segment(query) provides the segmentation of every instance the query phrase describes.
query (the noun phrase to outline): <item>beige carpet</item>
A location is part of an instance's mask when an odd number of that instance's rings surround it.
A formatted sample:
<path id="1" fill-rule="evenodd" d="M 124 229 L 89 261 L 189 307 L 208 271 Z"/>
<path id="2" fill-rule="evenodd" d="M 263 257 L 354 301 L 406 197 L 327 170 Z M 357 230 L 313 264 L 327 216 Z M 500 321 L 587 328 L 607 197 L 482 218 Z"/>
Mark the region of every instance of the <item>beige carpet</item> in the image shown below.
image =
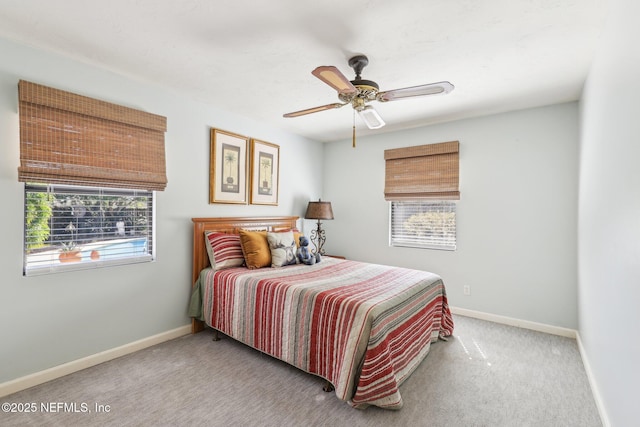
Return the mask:
<path id="1" fill-rule="evenodd" d="M 397 412 L 375 408 L 357 410 L 336 399 L 335 394 L 322 392 L 323 380 L 309 375 L 227 338 L 213 343 L 209 332 L 183 337 L 0 399 L 3 403 L 36 404 L 37 413 L 0 413 L 0 426 L 411 426 L 597 426 L 601 424 L 575 340 L 530 331 L 455 315 L 456 328 L 453 339 L 433 344 L 431 353 L 400 389 L 404 400 L 404 407 Z M 60 411 L 42 413 L 41 404 Z M 96 404 L 101 408 L 104 412 L 96 412 Z"/>

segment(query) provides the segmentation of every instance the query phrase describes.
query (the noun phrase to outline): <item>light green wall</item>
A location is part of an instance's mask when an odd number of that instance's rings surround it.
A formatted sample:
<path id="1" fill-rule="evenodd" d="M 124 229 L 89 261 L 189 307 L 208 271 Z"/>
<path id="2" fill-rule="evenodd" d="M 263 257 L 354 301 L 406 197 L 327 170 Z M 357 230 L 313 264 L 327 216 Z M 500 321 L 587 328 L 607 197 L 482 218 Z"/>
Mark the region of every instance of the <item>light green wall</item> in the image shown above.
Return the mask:
<path id="1" fill-rule="evenodd" d="M 321 196 L 321 183 L 311 178 L 322 173 L 317 159 L 322 157 L 322 144 L 289 134 L 243 117 L 233 115 L 144 82 L 136 81 L 65 58 L 0 39 L 0 187 L 2 238 L 0 252 L 0 383 L 85 357 L 188 324 L 187 309 L 191 276 L 191 218 L 213 216 L 303 215 L 308 201 Z M 19 78 L 143 110 L 167 117 L 166 149 L 168 184 L 166 191 L 157 193 L 157 262 L 34 277 L 22 277 L 23 184 L 17 181 L 17 168 L 19 164 L 19 129 L 17 107 L 17 85 Z M 209 127 L 216 127 L 281 145 L 279 206 L 208 205 Z"/>
<path id="2" fill-rule="evenodd" d="M 577 328 L 576 230 L 578 175 L 578 107 L 576 102 L 458 121 L 358 139 L 357 148 L 353 149 L 350 141 L 328 144 L 325 150 L 324 191 L 326 199 L 332 202 L 335 220 L 326 222 L 327 251 L 365 261 L 403 266 L 435 272 L 443 276 L 451 304 L 458 307 L 568 328 Z M 458 248 L 456 252 L 393 247 L 388 246 L 389 207 L 383 196 L 384 182 L 384 149 L 442 142 L 453 140 L 460 141 L 460 199 L 457 209 L 457 230 Z M 464 285 L 470 286 L 471 296 L 462 295 Z"/>
<path id="3" fill-rule="evenodd" d="M 617 0 L 612 3 L 612 11 L 588 78 L 581 103 L 580 190 L 579 195 L 579 297 L 580 331 L 588 365 L 592 370 L 600 402 L 611 426 L 637 426 L 640 419 L 640 408 L 637 397 L 640 390 L 640 345 L 637 338 L 640 334 L 640 169 L 640 51 L 637 46 L 640 34 L 637 18 L 640 14 L 640 3 L 634 0 Z"/>

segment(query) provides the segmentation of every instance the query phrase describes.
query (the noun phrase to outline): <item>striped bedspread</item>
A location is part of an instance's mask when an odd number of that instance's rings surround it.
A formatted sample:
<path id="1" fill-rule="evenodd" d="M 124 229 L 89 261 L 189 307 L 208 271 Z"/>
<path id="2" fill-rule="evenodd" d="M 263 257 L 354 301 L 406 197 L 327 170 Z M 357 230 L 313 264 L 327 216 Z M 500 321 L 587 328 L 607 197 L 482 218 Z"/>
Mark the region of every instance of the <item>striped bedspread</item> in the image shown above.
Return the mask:
<path id="1" fill-rule="evenodd" d="M 438 275 L 421 271 L 324 257 L 321 263 L 312 266 L 302 265 L 254 270 L 232 268 L 215 272 L 209 269 L 202 271 L 195 294 L 202 300 L 202 317 L 208 325 L 246 344 L 308 372 L 329 380 L 334 386 L 337 397 L 356 407 L 363 408 L 369 405 L 398 409 L 403 405 L 398 387 L 413 371 L 428 353 L 431 343 L 453 332 L 453 323 L 443 283 Z"/>

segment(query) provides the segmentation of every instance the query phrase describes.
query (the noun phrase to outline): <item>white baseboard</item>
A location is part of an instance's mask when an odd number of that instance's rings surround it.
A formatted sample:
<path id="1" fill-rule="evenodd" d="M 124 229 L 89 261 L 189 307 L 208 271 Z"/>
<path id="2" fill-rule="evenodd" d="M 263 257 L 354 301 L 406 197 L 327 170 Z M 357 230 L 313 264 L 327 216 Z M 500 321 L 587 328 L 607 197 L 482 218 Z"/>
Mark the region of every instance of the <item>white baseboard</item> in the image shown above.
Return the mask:
<path id="1" fill-rule="evenodd" d="M 592 372 L 590 364 L 580 336 L 579 331 L 576 338 L 579 350 L 592 392 L 595 401 L 603 426 L 604 427 L 609 427 L 612 425 L 609 421 L 607 413 L 598 387 Z"/>
<path id="2" fill-rule="evenodd" d="M 576 330 L 529 321 L 503 316 L 472 310 L 450 306 L 450 310 L 454 314 L 485 320 L 493 322 L 532 330 L 545 333 L 567 337 L 575 339 L 577 334 Z"/>
<path id="3" fill-rule="evenodd" d="M 57 366 L 0 384 L 0 397 L 3 397 L 81 370 L 143 349 L 154 345 L 180 337 L 191 333 L 191 324 L 190 324 L 149 337 L 127 344 Z"/>

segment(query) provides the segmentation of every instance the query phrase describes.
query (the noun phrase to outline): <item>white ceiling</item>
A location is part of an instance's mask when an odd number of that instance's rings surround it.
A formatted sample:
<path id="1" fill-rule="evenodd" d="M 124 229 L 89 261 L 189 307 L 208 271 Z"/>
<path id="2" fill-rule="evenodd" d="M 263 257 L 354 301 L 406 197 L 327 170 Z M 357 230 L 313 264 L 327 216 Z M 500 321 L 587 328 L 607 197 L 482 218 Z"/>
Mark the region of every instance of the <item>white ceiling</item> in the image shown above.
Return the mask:
<path id="1" fill-rule="evenodd" d="M 310 74 L 319 65 L 335 65 L 351 80 L 354 76 L 346 61 L 355 54 L 366 54 L 370 60 L 361 77 L 378 82 L 381 91 L 447 80 L 457 87 L 449 95 L 424 97 L 385 103 L 372 103 L 388 125 L 372 132 L 356 116 L 356 128 L 360 136 L 462 118 L 575 100 L 579 98 L 606 14 L 606 0 L 283 0 L 0 0 L 0 36 L 49 50 L 141 80 L 165 86 L 212 105 L 324 142 L 351 138 L 353 112 L 350 106 L 295 118 L 283 118 L 281 114 L 339 101 L 334 90 Z"/>

